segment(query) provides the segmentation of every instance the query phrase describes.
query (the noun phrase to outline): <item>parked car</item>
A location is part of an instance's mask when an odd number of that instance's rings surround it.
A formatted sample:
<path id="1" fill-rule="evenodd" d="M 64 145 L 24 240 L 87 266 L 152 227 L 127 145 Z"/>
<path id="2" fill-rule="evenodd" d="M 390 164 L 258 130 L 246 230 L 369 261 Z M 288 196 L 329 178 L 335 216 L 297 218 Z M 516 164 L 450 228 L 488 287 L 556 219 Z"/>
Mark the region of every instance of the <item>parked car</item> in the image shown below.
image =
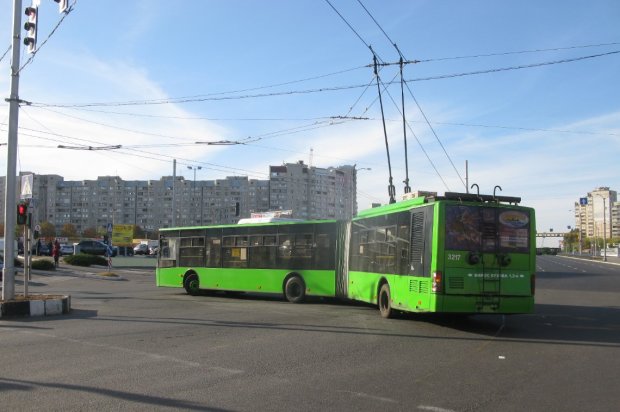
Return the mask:
<path id="1" fill-rule="evenodd" d="M 51 256 L 52 251 L 47 244 L 43 243 L 39 246 L 39 255 L 42 256 Z"/>
<path id="2" fill-rule="evenodd" d="M 133 256 L 134 254 L 133 247 L 129 246 L 114 246 L 115 252 L 117 256 Z"/>
<path id="3" fill-rule="evenodd" d="M 79 242 L 77 246 L 78 246 L 80 253 L 90 254 L 95 255 L 105 255 L 108 247 L 106 244 L 100 241 L 86 240 L 82 240 L 84 241 Z M 116 256 L 114 249 L 113 250 L 112 256 Z"/>
<path id="4" fill-rule="evenodd" d="M 75 246 L 71 245 L 64 244 L 60 246 L 60 254 L 61 256 L 72 255 L 74 254 L 74 247 Z"/>
<path id="5" fill-rule="evenodd" d="M 133 250 L 135 255 L 148 255 L 149 253 L 149 248 L 147 244 L 139 244 L 135 246 Z"/>

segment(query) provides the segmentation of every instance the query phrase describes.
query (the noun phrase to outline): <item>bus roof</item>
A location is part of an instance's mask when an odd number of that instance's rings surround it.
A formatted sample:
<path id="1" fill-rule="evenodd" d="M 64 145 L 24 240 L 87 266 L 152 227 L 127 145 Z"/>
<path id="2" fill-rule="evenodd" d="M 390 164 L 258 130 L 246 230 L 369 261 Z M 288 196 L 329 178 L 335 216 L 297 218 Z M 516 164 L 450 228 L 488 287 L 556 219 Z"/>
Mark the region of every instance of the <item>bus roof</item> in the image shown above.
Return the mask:
<path id="1" fill-rule="evenodd" d="M 439 201 L 452 201 L 485 204 L 509 204 L 517 207 L 521 201 L 520 197 L 505 196 L 483 195 L 468 193 L 445 192 L 444 196 L 421 196 L 378 207 L 360 211 L 354 219 L 372 217 L 407 210 L 415 206 L 419 206 L 428 203 Z"/>
<path id="2" fill-rule="evenodd" d="M 199 226 L 176 227 L 166 228 L 160 228 L 159 231 L 162 232 L 166 231 L 183 230 L 215 229 L 222 228 L 233 228 L 255 226 L 289 225 L 310 224 L 330 223 L 334 223 L 337 221 L 335 219 L 331 220 L 327 219 L 323 220 L 289 220 L 291 219 L 285 221 L 279 220 L 280 221 L 270 222 L 244 223 L 240 225 L 238 224 L 225 224 L 221 225 Z"/>
<path id="3" fill-rule="evenodd" d="M 422 196 L 390 204 L 385 205 L 378 207 L 365 210 L 359 212 L 356 218 L 364 218 L 387 214 L 409 209 L 413 206 L 421 205 L 427 202 L 427 198 Z"/>

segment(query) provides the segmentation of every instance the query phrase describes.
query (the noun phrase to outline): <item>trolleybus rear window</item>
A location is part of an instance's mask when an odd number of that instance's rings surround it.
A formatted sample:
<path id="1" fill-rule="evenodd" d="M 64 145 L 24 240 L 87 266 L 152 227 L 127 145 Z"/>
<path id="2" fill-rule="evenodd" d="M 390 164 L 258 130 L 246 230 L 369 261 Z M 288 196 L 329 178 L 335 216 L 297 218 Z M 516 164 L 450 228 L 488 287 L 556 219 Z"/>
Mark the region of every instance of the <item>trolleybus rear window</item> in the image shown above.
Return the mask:
<path id="1" fill-rule="evenodd" d="M 489 252 L 516 252 L 525 253 L 529 252 L 530 220 L 529 210 L 512 209 L 457 205 L 447 205 L 446 210 L 446 250 L 465 250 Z"/>

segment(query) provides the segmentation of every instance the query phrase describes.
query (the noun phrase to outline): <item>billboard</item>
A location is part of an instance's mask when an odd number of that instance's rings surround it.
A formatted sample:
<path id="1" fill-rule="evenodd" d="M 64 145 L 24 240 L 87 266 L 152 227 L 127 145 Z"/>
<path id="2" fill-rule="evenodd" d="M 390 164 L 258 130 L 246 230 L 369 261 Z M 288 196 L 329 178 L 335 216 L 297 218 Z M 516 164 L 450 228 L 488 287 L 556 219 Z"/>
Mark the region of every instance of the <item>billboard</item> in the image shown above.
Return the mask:
<path id="1" fill-rule="evenodd" d="M 134 226 L 130 225 L 114 224 L 112 232 L 112 244 L 115 246 L 133 246 L 133 234 Z"/>

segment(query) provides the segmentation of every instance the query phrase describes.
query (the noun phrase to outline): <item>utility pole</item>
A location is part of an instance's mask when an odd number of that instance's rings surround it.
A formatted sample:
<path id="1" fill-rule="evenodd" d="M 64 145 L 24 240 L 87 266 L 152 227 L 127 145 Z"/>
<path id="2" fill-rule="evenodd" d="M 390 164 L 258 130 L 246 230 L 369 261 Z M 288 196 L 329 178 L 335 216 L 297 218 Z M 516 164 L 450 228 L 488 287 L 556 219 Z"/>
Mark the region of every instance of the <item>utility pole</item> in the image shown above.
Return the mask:
<path id="1" fill-rule="evenodd" d="M 4 236 L 4 266 L 2 284 L 2 300 L 13 300 L 15 296 L 15 270 L 14 261 L 15 249 L 16 203 L 16 165 L 18 133 L 19 93 L 20 37 L 22 4 L 22 0 L 13 0 L 13 26 L 10 97 L 6 100 L 9 104 L 9 119 L 7 145 L 7 163 L 5 197 L 5 214 L 4 221 L 5 225 Z"/>

